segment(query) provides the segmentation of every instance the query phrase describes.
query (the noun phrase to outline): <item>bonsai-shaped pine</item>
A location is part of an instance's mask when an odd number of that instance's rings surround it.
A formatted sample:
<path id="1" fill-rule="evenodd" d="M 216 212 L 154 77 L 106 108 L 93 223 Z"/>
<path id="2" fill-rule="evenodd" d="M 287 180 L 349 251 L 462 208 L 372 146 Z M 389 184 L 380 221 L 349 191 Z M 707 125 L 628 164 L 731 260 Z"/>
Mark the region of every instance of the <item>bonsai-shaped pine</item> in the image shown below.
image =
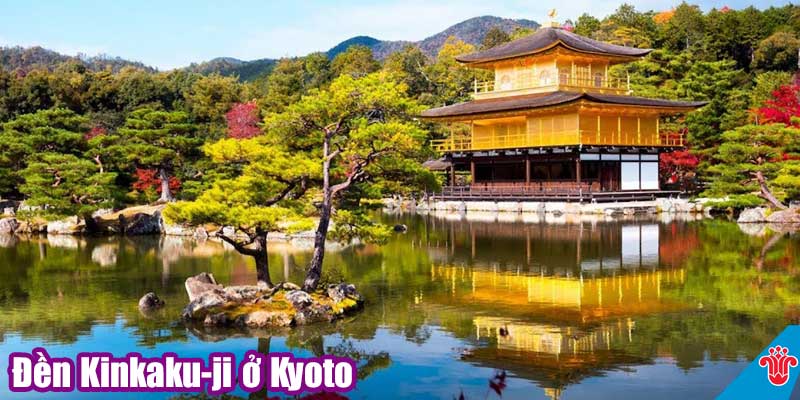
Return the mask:
<path id="1" fill-rule="evenodd" d="M 782 124 L 769 124 L 765 125 L 747 125 L 726 132 L 722 135 L 723 141 L 719 148 L 715 157 L 719 163 L 711 167 L 710 171 L 714 174 L 710 188 L 713 194 L 730 195 L 756 193 L 774 208 L 785 209 L 782 199 L 800 196 L 800 180 L 796 177 L 800 169 L 800 129 Z M 775 193 L 770 186 L 779 189 Z"/>
<path id="2" fill-rule="evenodd" d="M 0 186 L 7 184 L 25 196 L 27 205 L 37 207 L 36 214 L 52 219 L 68 216 L 77 216 L 83 218 L 89 226 L 94 222 L 90 215 L 97 209 L 112 206 L 116 174 L 105 172 L 82 154 L 87 147 L 84 133 L 87 129 L 87 119 L 67 109 L 51 109 L 23 115 L 5 124 L 0 132 Z M 4 191 L 10 188 L 0 187 Z"/>
<path id="3" fill-rule="evenodd" d="M 225 233 L 220 229 L 217 236 L 234 247 L 239 253 L 254 257 L 259 285 L 273 287 L 268 268 L 267 238 L 268 232 L 310 229 L 313 225 L 306 215 L 312 213 L 309 190 L 311 181 L 319 178 L 319 165 L 307 159 L 301 154 L 293 154 L 280 147 L 268 143 L 263 135 L 249 139 L 223 139 L 206 147 L 205 151 L 213 162 L 221 164 L 235 164 L 239 171 L 236 176 L 217 180 L 193 202 L 181 201 L 170 204 L 164 211 L 164 217 L 170 222 L 197 224 L 214 224 L 222 226 L 233 226 L 240 235 Z"/>
<path id="4" fill-rule="evenodd" d="M 374 73 L 358 79 L 346 74 L 339 77 L 326 90 L 314 90 L 297 102 L 289 106 L 281 113 L 269 115 L 265 118 L 266 137 L 272 144 L 286 146 L 289 152 L 314 162 L 321 174 L 320 195 L 316 205 L 319 221 L 315 234 L 314 250 L 303 286 L 306 291 L 315 290 L 321 278 L 326 239 L 332 218 L 338 217 L 335 232 L 340 239 L 358 237 L 364 240 L 382 240 L 388 235 L 388 231 L 365 218 L 363 197 L 378 197 L 389 188 L 411 190 L 421 177 L 430 176 L 420 165 L 427 133 L 413 117 L 421 111 L 420 106 L 406 95 L 406 86 L 392 81 L 383 73 Z"/>
<path id="5" fill-rule="evenodd" d="M 83 133 L 87 122 L 86 118 L 66 109 L 49 109 L 30 114 L 21 115 L 4 124 L 0 124 L 0 193 L 15 193 L 24 181 L 21 174 L 28 164 L 44 153 L 58 153 L 79 156 L 86 147 Z"/>
<path id="6" fill-rule="evenodd" d="M 189 120 L 188 113 L 177 111 L 162 111 L 149 108 L 143 108 L 134 111 L 129 115 L 123 127 L 113 134 L 105 135 L 92 139 L 92 143 L 95 148 L 101 148 L 115 158 L 127 160 L 132 163 L 138 168 L 157 170 L 161 188 L 161 194 L 157 202 L 162 203 L 171 202 L 175 200 L 170 188 L 170 178 L 178 167 L 189 161 L 198 154 L 199 147 L 202 143 L 202 138 L 196 137 L 196 128 Z"/>
<path id="7" fill-rule="evenodd" d="M 41 207 L 38 214 L 51 218 L 57 218 L 67 216 L 78 216 L 84 219 L 88 228 L 95 224 L 91 214 L 99 208 L 110 207 L 113 203 L 114 181 L 117 173 L 102 172 L 92 160 L 78 158 L 76 155 L 55 153 L 43 153 L 34 158 L 20 174 L 25 179 L 19 190 L 27 197 L 26 201 L 28 205 Z"/>

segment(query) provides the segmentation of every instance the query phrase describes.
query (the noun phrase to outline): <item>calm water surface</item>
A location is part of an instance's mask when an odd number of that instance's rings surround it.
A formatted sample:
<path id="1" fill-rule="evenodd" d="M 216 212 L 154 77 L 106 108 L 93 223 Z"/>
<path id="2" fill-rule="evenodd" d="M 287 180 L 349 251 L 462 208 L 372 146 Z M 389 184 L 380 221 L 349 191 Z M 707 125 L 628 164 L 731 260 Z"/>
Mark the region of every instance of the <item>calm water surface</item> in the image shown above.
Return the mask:
<path id="1" fill-rule="evenodd" d="M 338 276 L 355 283 L 368 300 L 365 311 L 347 321 L 286 331 L 225 331 L 183 326 L 176 318 L 187 300 L 183 285 L 186 277 L 209 270 L 224 284 L 250 284 L 256 280 L 252 262 L 217 243 L 165 237 L 79 239 L 70 237 L 28 238 L 0 237 L 0 364 L 12 353 L 43 345 L 56 356 L 72 356 L 83 351 L 106 351 L 121 355 L 134 350 L 150 357 L 169 350 L 184 356 L 205 356 L 214 351 L 291 351 L 300 356 L 335 354 L 357 358 L 360 368 L 357 390 L 348 394 L 352 399 L 433 398 L 453 399 L 463 392 L 467 399 L 497 398 L 486 383 L 500 369 L 509 375 L 503 398 L 609 398 L 709 398 L 719 393 L 786 325 L 800 320 L 800 236 L 785 234 L 746 235 L 736 224 L 724 221 L 660 222 L 638 220 L 550 224 L 453 221 L 422 216 L 383 216 L 389 223 L 406 223 L 410 229 L 384 246 L 355 247 L 327 254 L 326 269 L 334 280 Z M 300 281 L 311 252 L 281 244 L 270 244 L 272 280 Z M 138 297 L 151 290 L 166 299 L 167 307 L 157 315 L 142 316 L 136 308 Z M 0 374 L 0 398 L 41 398 L 39 394 L 9 394 L 6 373 Z M 57 398 L 142 398 L 144 394 L 92 395 L 75 392 Z M 167 394 L 147 394 L 152 398 L 170 398 Z"/>

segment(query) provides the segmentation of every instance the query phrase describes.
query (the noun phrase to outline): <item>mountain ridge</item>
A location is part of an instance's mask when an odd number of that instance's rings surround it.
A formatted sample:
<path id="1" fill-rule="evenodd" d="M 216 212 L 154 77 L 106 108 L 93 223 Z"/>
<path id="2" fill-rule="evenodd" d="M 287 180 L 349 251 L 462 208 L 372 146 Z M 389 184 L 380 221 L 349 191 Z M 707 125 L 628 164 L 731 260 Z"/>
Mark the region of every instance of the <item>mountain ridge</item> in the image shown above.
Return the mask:
<path id="1" fill-rule="evenodd" d="M 508 33 L 518 28 L 536 29 L 540 26 L 536 21 L 524 19 L 512 19 L 486 15 L 467 19 L 448 27 L 444 30 L 418 41 L 396 40 L 381 40 L 370 36 L 360 35 L 344 40 L 324 52 L 332 58 L 354 45 L 363 45 L 371 48 L 376 59 L 382 60 L 409 45 L 417 46 L 429 57 L 434 58 L 449 36 L 453 36 L 467 43 L 478 46 L 491 28 L 497 27 Z M 97 70 L 109 67 L 116 71 L 126 66 L 131 66 L 151 71 L 158 70 L 139 62 L 105 56 L 86 57 L 65 55 L 37 46 L 26 48 L 18 47 L 0 47 L 0 68 L 29 70 L 38 67 L 53 68 L 57 65 L 70 60 L 82 63 L 88 68 Z M 206 75 L 216 73 L 226 76 L 238 76 L 241 81 L 254 80 L 269 74 L 279 59 L 266 58 L 251 60 L 243 60 L 232 57 L 221 56 L 205 61 L 177 68 Z"/>

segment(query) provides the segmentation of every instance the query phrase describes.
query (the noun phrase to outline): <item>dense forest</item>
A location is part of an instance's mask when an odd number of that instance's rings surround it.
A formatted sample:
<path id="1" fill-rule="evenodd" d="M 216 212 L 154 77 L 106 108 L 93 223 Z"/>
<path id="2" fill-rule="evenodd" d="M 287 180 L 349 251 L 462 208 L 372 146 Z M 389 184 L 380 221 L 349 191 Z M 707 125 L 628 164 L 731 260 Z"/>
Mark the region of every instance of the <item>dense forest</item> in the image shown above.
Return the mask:
<path id="1" fill-rule="evenodd" d="M 520 27 L 511 32 L 496 26 L 488 31 L 478 47 L 450 37 L 432 58 L 413 43 L 379 61 L 368 47 L 354 44 L 331 59 L 323 52 L 278 60 L 269 74 L 245 83 L 233 76 L 204 75 L 191 68 L 161 72 L 133 63 L 103 59 L 61 58 L 44 50 L 7 52 L 4 57 L 42 57 L 41 66 L 13 68 L 14 62 L 6 60 L 0 76 L 0 198 L 26 200 L 31 204 L 46 205 L 52 216 L 79 215 L 91 209 L 173 200 L 195 200 L 221 180 L 240 176 L 247 162 L 215 156 L 213 144 L 230 139 L 246 140 L 286 129 L 278 121 L 292 112 L 296 118 L 306 118 L 299 107 L 335 94 L 335 86 L 357 85 L 360 80 L 390 81 L 400 97 L 387 108 L 399 107 L 406 111 L 469 100 L 473 80 L 484 72 L 469 70 L 455 62 L 454 56 L 497 45 L 533 33 L 535 29 Z M 688 132 L 689 148 L 662 159 L 662 178 L 688 190 L 713 196 L 736 195 L 731 201 L 738 205 L 760 203 L 759 186 L 767 182 L 779 203 L 800 196 L 797 128 L 800 111 L 799 84 L 794 80 L 800 46 L 800 7 L 793 5 L 763 9 L 712 9 L 706 12 L 684 2 L 669 11 L 643 11 L 626 4 L 602 19 L 588 14 L 564 23 L 564 28 L 595 39 L 628 46 L 655 48 L 644 60 L 616 68 L 612 73 L 630 76 L 634 95 L 708 101 L 709 105 L 683 118 L 665 121 L 664 127 Z M 421 186 L 382 183 L 360 188 L 359 196 L 379 197 L 395 191 L 411 191 L 434 187 L 428 176 L 417 180 Z M 402 121 L 422 131 L 427 139 L 444 134 L 408 115 Z M 345 178 L 353 165 L 334 159 L 334 174 Z M 406 155 L 417 162 L 437 156 L 420 144 L 420 152 Z M 386 90 L 375 82 L 361 85 L 363 90 Z M 299 141 L 291 151 L 312 151 Z"/>

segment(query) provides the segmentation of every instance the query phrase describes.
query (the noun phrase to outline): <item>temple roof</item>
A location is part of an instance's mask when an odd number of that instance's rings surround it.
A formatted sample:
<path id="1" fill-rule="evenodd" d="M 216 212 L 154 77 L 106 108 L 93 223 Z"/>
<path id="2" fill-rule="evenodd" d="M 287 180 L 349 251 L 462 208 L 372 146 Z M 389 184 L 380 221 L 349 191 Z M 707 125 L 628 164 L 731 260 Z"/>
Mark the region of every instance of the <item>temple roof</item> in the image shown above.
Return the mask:
<path id="1" fill-rule="evenodd" d="M 489 62 L 511 58 L 535 54 L 549 49 L 556 45 L 561 44 L 575 51 L 596 54 L 624 57 L 641 57 L 647 55 L 653 49 L 644 49 L 615 45 L 598 41 L 558 28 L 541 28 L 534 34 L 485 50 L 455 57 L 457 61 L 468 64 Z"/>
<path id="2" fill-rule="evenodd" d="M 677 101 L 629 96 L 579 92 L 556 91 L 556 92 L 504 97 L 471 101 L 427 110 L 422 112 L 421 116 L 425 118 L 441 118 L 477 115 L 497 112 L 516 111 L 568 104 L 580 100 L 586 100 L 592 102 L 618 105 L 622 105 L 680 109 L 694 109 L 707 104 L 707 102 L 687 101 Z"/>

